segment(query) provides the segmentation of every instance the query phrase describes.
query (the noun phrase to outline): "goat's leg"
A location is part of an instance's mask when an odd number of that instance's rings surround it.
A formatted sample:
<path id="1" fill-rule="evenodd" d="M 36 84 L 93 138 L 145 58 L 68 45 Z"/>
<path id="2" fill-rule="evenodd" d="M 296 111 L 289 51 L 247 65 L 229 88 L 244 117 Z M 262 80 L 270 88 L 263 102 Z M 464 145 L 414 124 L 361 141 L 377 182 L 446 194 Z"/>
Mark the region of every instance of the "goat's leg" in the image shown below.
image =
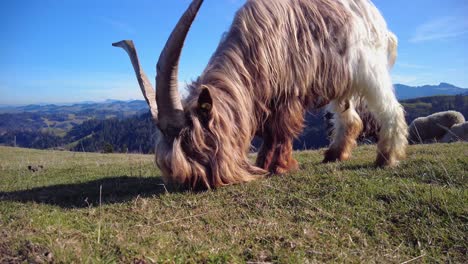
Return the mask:
<path id="1" fill-rule="evenodd" d="M 333 128 L 331 138 L 331 143 L 328 150 L 326 152 L 323 162 L 328 162 L 343 161 L 350 158 L 352 150 L 357 144 L 356 140 L 363 128 L 363 124 L 353 105 L 352 101 L 347 100 L 347 101 L 341 103 L 334 101 L 327 107 L 329 111 L 333 113 Z"/>
<path id="2" fill-rule="evenodd" d="M 378 152 L 376 162 L 376 166 L 396 166 L 399 160 L 405 158 L 406 148 L 408 144 L 407 138 L 408 132 L 407 124 L 405 120 L 403 107 L 398 102 L 393 91 L 391 79 L 387 68 L 383 65 L 377 66 L 368 75 L 365 79 L 366 83 L 363 88 L 363 95 L 367 102 L 369 110 L 374 116 L 381 128 L 379 133 Z"/>
<path id="3" fill-rule="evenodd" d="M 284 141 L 277 144 L 274 150 L 275 150 L 274 162 L 270 166 L 270 171 L 279 174 L 283 174 L 292 171 L 298 170 L 298 162 L 294 159 L 292 154 L 293 152 L 293 139 L 289 139 Z"/>
<path id="4" fill-rule="evenodd" d="M 264 141 L 258 155 L 256 165 L 272 173 L 277 174 L 283 174 L 288 172 L 298 170 L 298 163 L 293 157 L 292 153 L 293 153 L 292 139 L 279 141 L 271 136 L 264 136 Z"/>
<path id="5" fill-rule="evenodd" d="M 265 132 L 262 136 L 263 140 L 263 142 L 258 153 L 258 155 L 256 161 L 256 166 L 268 171 L 270 167 L 273 160 L 274 155 L 274 151 L 273 147 L 275 144 L 271 134 L 269 132 Z"/>
<path id="6" fill-rule="evenodd" d="M 273 107 L 278 111 L 272 113 L 268 120 L 266 120 L 265 125 L 262 130 L 262 136 L 264 141 L 259 153 L 256 165 L 275 174 L 282 174 L 299 169 L 298 168 L 298 163 L 293 157 L 293 139 L 299 135 L 303 128 L 304 118 L 304 109 L 302 104 L 298 101 L 296 102 L 291 102 L 287 105 L 277 105 Z"/>

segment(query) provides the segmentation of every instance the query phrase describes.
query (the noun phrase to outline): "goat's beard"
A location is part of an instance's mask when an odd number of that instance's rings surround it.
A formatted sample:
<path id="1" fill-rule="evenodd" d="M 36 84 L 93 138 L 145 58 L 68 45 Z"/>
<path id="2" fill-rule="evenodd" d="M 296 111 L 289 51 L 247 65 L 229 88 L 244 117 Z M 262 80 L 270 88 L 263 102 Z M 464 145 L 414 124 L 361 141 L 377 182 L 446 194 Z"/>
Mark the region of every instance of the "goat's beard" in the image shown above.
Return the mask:
<path id="1" fill-rule="evenodd" d="M 163 174 L 164 182 L 172 186 L 176 186 L 193 189 L 207 188 L 211 187 L 208 181 L 209 175 L 207 172 L 207 168 L 196 161 L 188 158 L 182 148 L 180 139 L 176 138 L 171 145 L 164 140 L 166 139 L 161 139 L 156 146 L 156 162 Z"/>
<path id="2" fill-rule="evenodd" d="M 170 143 L 161 135 L 158 139 L 156 147 L 156 162 L 163 174 L 164 181 L 168 184 L 184 188 L 188 188 L 193 190 L 208 189 L 238 183 L 247 182 L 256 179 L 260 176 L 267 175 L 265 170 L 252 166 L 242 148 L 232 144 L 234 143 L 229 135 L 222 133 L 216 133 L 217 126 L 214 125 L 209 128 L 214 131 L 209 132 L 202 128 L 201 124 L 194 119 L 193 127 L 184 129 L 179 137 L 176 138 Z"/>

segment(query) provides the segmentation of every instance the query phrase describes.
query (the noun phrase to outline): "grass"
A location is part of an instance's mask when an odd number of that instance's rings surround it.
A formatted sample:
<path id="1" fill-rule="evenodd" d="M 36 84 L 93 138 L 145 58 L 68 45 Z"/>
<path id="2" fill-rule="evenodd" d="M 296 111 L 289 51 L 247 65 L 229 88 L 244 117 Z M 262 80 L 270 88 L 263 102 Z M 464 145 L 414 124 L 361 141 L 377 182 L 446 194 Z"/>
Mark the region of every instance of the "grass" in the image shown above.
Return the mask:
<path id="1" fill-rule="evenodd" d="M 302 167 L 299 172 L 205 192 L 167 192 L 153 163 L 154 156 L 142 155 L 77 153 L 45 151 L 0 147 L 0 263 L 46 262 L 50 261 L 59 263 L 168 262 L 182 263 L 255 262 L 300 263 L 306 262 L 401 263 L 406 261 L 417 262 L 467 262 L 468 184 L 466 173 L 468 166 L 468 143 L 410 146 L 407 159 L 396 169 L 377 169 L 372 166 L 375 152 L 375 146 L 358 147 L 351 161 L 337 164 L 321 164 L 323 150 L 295 153 Z M 27 165 L 44 165 L 44 170 L 33 173 L 27 170 Z"/>

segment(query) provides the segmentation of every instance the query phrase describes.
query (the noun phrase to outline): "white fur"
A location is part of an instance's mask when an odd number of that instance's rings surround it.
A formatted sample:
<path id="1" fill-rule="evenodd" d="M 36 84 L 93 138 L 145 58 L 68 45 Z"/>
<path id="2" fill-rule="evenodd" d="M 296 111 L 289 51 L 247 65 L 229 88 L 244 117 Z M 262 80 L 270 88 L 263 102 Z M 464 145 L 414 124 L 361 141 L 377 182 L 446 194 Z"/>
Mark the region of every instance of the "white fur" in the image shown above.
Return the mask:
<path id="1" fill-rule="evenodd" d="M 404 110 L 397 100 L 393 91 L 393 86 L 389 70 L 395 62 L 397 40 L 394 34 L 388 30 L 386 23 L 377 8 L 368 0 L 340 0 L 353 15 L 350 40 L 349 67 L 353 81 L 351 91 L 346 99 L 350 100 L 351 96 L 362 96 L 367 102 L 369 110 L 374 116 L 381 127 L 378 146 L 381 154 L 389 155 L 387 163 L 392 166 L 400 158 L 404 156 L 407 143 L 407 126 L 404 117 Z M 344 124 L 337 117 L 336 126 L 338 135 L 342 134 Z M 352 107 L 349 115 L 358 116 Z M 335 109 L 335 112 L 331 106 L 332 112 L 337 113 Z"/>
<path id="2" fill-rule="evenodd" d="M 411 124 L 409 128 L 409 138 L 410 142 L 417 144 L 418 143 L 427 143 L 436 142 L 442 139 L 447 132 L 455 125 L 460 124 L 465 122 L 465 118 L 460 112 L 452 111 L 445 111 L 441 112 L 435 113 L 426 117 L 420 117 L 415 119 Z"/>
<path id="3" fill-rule="evenodd" d="M 441 140 L 441 142 L 446 143 L 448 143 L 458 141 L 468 141 L 468 122 L 464 122 L 464 123 L 454 125 L 444 136 Z"/>

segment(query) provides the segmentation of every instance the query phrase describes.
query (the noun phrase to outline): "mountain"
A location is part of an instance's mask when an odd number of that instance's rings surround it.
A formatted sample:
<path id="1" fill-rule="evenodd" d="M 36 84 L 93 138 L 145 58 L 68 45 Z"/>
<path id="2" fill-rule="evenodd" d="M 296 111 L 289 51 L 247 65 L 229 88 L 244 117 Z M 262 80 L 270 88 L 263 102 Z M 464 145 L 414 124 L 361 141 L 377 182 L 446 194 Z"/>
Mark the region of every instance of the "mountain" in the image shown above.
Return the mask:
<path id="1" fill-rule="evenodd" d="M 441 83 L 438 85 L 427 85 L 415 87 L 401 84 L 395 84 L 394 86 L 398 100 L 402 100 L 414 98 L 434 96 L 441 95 L 449 95 L 468 94 L 468 89 L 457 87 L 451 84 L 445 83 Z"/>
<path id="2" fill-rule="evenodd" d="M 140 100 L 126 101 L 108 100 L 102 103 L 88 102 L 80 103 L 69 105 L 54 105 L 56 104 L 40 105 L 36 104 L 16 107 L 8 107 L 0 109 L 0 136 L 9 131 L 34 132 L 41 131 L 63 136 L 75 126 L 92 119 L 101 120 L 115 118 L 120 120 L 148 112 L 148 107 L 145 101 Z"/>
<path id="3" fill-rule="evenodd" d="M 73 104 L 39 104 L 19 106 L 0 107 L 0 145 L 14 145 L 33 148 L 46 148 L 63 147 L 67 149 L 91 152 L 108 151 L 112 145 L 113 151 L 150 152 L 154 145 L 154 126 L 148 113 L 148 107 L 145 101 L 141 100 L 119 101 L 110 99 L 103 102 L 84 102 Z M 398 98 L 412 98 L 410 99 L 400 100 L 405 108 L 407 120 L 409 124 L 414 118 L 445 110 L 458 110 L 468 117 L 468 89 L 463 89 L 447 83 L 442 83 L 438 85 L 428 85 L 417 87 L 396 84 L 395 88 Z M 294 143 L 294 149 L 305 149 L 325 147 L 328 143 L 322 111 L 314 111 L 307 114 L 304 132 Z M 261 139 L 254 139 L 253 147 L 260 147 Z M 449 96 L 430 96 L 434 94 L 445 94 Z M 425 97 L 413 99 L 418 96 Z"/>
<path id="4" fill-rule="evenodd" d="M 9 113 L 23 113 L 23 112 L 43 114 L 66 114 L 93 113 L 99 115 L 101 119 L 110 112 L 114 112 L 125 113 L 124 116 L 130 116 L 147 110 L 148 108 L 145 101 L 141 100 L 129 100 L 127 101 L 108 99 L 103 102 L 85 101 L 77 103 L 67 104 L 52 104 L 42 103 L 19 106 L 0 104 L 0 114 Z M 468 95 L 468 89 L 457 87 L 451 84 L 442 82 L 438 85 L 411 86 L 400 84 L 395 84 L 394 86 L 398 100 L 401 100 L 441 95 L 457 95 L 459 94 Z"/>
<path id="5" fill-rule="evenodd" d="M 103 120 L 91 119 L 75 125 L 65 133 L 60 136 L 47 130 L 42 132 L 38 129 L 29 131 L 9 131 L 0 136 L 0 145 L 14 145 L 31 148 L 63 148 L 76 151 L 93 152 L 127 152 L 150 153 L 154 150 L 154 144 L 158 133 L 149 113 L 137 115 L 123 119 L 112 118 Z M 426 116 L 435 112 L 450 110 L 456 110 L 468 117 L 468 96 L 458 95 L 454 96 L 435 96 L 400 101 L 405 109 L 407 122 L 410 123 L 419 116 Z M 315 111 L 306 115 L 306 127 L 298 139 L 294 141 L 294 149 L 313 149 L 325 147 L 328 143 L 326 125 L 323 118 L 323 112 Z M 261 139 L 255 138 L 252 144 L 255 150 L 261 145 Z M 30 114 L 29 119 L 40 118 L 34 113 L 23 113 Z M 38 120 L 32 124 L 39 124 Z M 368 138 L 361 140 L 367 142 Z"/>
<path id="6" fill-rule="evenodd" d="M 47 105 L 34 104 L 23 106 L 11 107 L 4 107 L 0 108 L 0 113 L 20 113 L 25 112 L 45 114 L 78 114 L 81 112 L 92 112 L 96 113 L 111 112 L 116 112 L 125 113 L 128 115 L 132 115 L 148 108 L 144 100 L 140 100 L 122 101 L 109 99 L 103 102 L 86 102 L 71 104 L 60 105 L 56 104 L 45 104 Z"/>
<path id="7" fill-rule="evenodd" d="M 468 95 L 456 95 L 454 96 L 437 96 L 417 98 L 413 99 L 409 99 L 401 101 L 406 113 L 406 119 L 409 125 L 416 117 L 426 116 L 438 112 L 453 110 L 457 111 L 461 113 L 468 118 Z"/>

